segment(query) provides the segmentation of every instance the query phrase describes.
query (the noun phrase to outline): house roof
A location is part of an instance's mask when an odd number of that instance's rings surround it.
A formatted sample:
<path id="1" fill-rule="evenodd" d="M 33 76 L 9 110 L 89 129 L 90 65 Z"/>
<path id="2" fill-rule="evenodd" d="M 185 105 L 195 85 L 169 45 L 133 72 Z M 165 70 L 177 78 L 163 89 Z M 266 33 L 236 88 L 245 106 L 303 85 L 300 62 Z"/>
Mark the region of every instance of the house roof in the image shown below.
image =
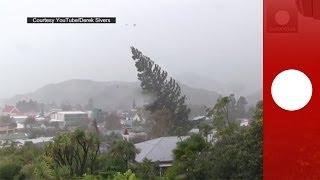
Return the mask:
<path id="1" fill-rule="evenodd" d="M 25 142 L 32 142 L 33 144 L 42 143 L 49 142 L 53 140 L 53 137 L 37 137 L 39 138 L 29 139 L 18 139 L 14 141 L 22 144 L 25 144 Z"/>
<path id="2" fill-rule="evenodd" d="M 136 156 L 135 160 L 138 162 L 142 162 L 144 159 L 148 159 L 154 162 L 156 161 L 163 162 L 168 162 L 173 161 L 173 150 L 176 148 L 177 144 L 180 140 L 180 138 L 176 136 L 172 136 L 174 137 L 162 137 L 155 139 L 150 140 L 135 144 L 135 147 L 140 151 Z M 182 137 L 183 140 L 187 137 Z"/>
<path id="3" fill-rule="evenodd" d="M 7 134 L 0 134 L 0 140 L 11 140 L 20 139 L 27 138 L 27 134 L 23 133 L 11 133 Z"/>
<path id="4" fill-rule="evenodd" d="M 6 105 L 3 109 L 2 112 L 7 113 L 20 113 L 20 111 L 14 106 L 10 105 Z"/>
<path id="5" fill-rule="evenodd" d="M 62 111 L 57 113 L 61 114 L 88 114 L 88 112 L 80 111 Z"/>
<path id="6" fill-rule="evenodd" d="M 196 121 L 205 120 L 208 118 L 205 116 L 197 116 L 193 118 L 192 117 L 191 121 Z"/>

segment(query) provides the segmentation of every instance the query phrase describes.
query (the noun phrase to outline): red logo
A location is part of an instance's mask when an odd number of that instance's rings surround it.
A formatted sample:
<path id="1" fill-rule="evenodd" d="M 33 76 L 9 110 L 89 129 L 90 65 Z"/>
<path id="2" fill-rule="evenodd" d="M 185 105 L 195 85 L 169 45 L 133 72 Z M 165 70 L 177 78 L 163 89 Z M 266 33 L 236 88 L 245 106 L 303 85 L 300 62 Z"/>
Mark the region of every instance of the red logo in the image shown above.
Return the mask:
<path id="1" fill-rule="evenodd" d="M 267 12 L 267 32 L 274 33 L 294 33 L 298 32 L 298 22 L 297 9 L 295 8 L 290 8 L 286 7 L 282 9 L 278 7 L 276 8 L 268 7 Z"/>

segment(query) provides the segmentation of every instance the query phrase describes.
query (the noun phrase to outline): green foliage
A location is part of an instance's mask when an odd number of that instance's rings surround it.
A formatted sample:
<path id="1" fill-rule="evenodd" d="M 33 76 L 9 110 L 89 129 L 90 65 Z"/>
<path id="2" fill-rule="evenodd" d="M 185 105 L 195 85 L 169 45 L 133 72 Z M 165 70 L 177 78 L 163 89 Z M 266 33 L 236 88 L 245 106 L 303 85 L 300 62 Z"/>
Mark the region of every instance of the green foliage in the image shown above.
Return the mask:
<path id="1" fill-rule="evenodd" d="M 142 54 L 137 48 L 131 47 L 132 52 L 133 56 L 132 57 L 135 62 L 136 67 L 138 72 L 138 78 L 141 82 L 141 86 L 144 91 L 151 94 L 154 98 L 154 101 L 146 106 L 146 109 L 153 113 L 159 111 L 166 110 L 170 111 L 168 119 L 170 118 L 170 123 L 167 123 L 168 126 L 164 128 L 169 129 L 169 134 L 176 134 L 177 128 L 181 128 L 186 127 L 188 121 L 188 117 L 190 110 L 185 103 L 186 99 L 186 96 L 182 94 L 180 86 L 172 77 L 168 78 L 168 74 L 166 71 L 162 70 L 160 66 L 156 64 L 148 57 Z"/>
<path id="2" fill-rule="evenodd" d="M 17 126 L 17 123 L 16 123 L 12 120 L 10 116 L 0 116 L 0 125 L 6 125 L 12 128 Z"/>
<path id="3" fill-rule="evenodd" d="M 140 179 L 155 179 L 159 174 L 158 167 L 158 163 L 154 162 L 149 161 L 151 160 L 144 159 L 143 162 L 137 164 L 134 170 L 139 178 Z"/>
<path id="4" fill-rule="evenodd" d="M 50 167 L 52 166 L 52 162 L 50 158 L 48 157 L 41 157 L 37 163 L 35 163 L 34 167 L 33 176 L 39 179 L 54 179 L 54 170 Z"/>
<path id="5" fill-rule="evenodd" d="M 206 133 L 201 133 L 197 135 L 194 135 L 178 144 L 177 148 L 174 152 L 175 157 L 173 165 L 166 173 L 166 177 L 169 179 L 262 179 L 262 114 L 263 116 L 262 102 L 259 102 L 256 107 L 253 114 L 252 120 L 249 127 L 241 127 L 237 124 L 231 123 L 227 126 L 220 128 L 215 136 L 215 141 L 211 142 L 206 141 L 205 136 Z M 206 132 L 211 127 L 204 126 L 202 131 Z"/>
<path id="6" fill-rule="evenodd" d="M 129 163 L 134 161 L 137 151 L 133 143 L 129 142 L 125 140 L 119 140 L 117 141 L 116 141 L 112 144 L 108 153 L 109 161 L 110 163 L 108 164 L 110 169 L 114 171 L 123 172 L 124 172 L 128 169 L 129 165 Z"/>
<path id="7" fill-rule="evenodd" d="M 213 108 L 208 110 L 208 114 L 207 115 L 212 118 L 213 122 L 213 126 L 217 129 L 222 129 L 227 127 L 231 124 L 236 123 L 235 119 L 240 118 L 246 118 L 248 117 L 248 113 L 246 110 L 247 101 L 244 96 L 240 96 L 238 100 L 236 100 L 235 96 L 236 95 L 232 94 L 231 95 L 223 97 L 218 98 L 216 103 Z"/>
<path id="8" fill-rule="evenodd" d="M 45 148 L 45 156 L 52 158 L 53 163 L 55 168 L 59 168 L 68 167 L 71 176 L 75 175 L 80 176 L 87 172 L 93 173 L 95 171 L 96 161 L 99 153 L 100 141 L 96 135 L 92 133 L 86 133 L 81 130 L 76 130 L 75 132 L 69 133 L 64 133 L 59 135 L 54 138 L 54 142 L 49 143 Z"/>
<path id="9" fill-rule="evenodd" d="M 0 179 L 7 179 L 9 180 L 14 179 L 15 176 L 19 174 L 21 167 L 22 169 L 21 165 L 18 164 L 14 162 L 10 161 L 5 161 L 7 162 L 1 162 L 0 167 Z"/>
<path id="10" fill-rule="evenodd" d="M 205 122 L 201 123 L 200 123 L 198 127 L 199 128 L 199 132 L 206 140 L 208 143 L 208 136 L 211 132 L 212 134 L 213 127 L 209 124 Z"/>
<path id="11" fill-rule="evenodd" d="M 243 128 L 230 126 L 222 132 L 220 132 L 220 138 L 215 144 L 212 151 L 213 162 L 215 162 L 212 168 L 212 174 L 215 179 L 262 179 L 262 119 L 257 119 L 252 122 L 250 128 Z"/>
<path id="12" fill-rule="evenodd" d="M 81 179 L 86 180 L 102 180 L 103 178 L 99 175 L 86 175 Z"/>
<path id="13" fill-rule="evenodd" d="M 240 96 L 237 102 L 236 106 L 237 110 L 237 114 L 239 118 L 245 118 L 247 117 L 246 106 L 248 103 L 245 97 L 241 96 Z"/>
<path id="14" fill-rule="evenodd" d="M 213 120 L 213 124 L 215 128 L 220 129 L 226 127 L 230 124 L 229 109 L 229 105 L 230 101 L 229 97 L 221 97 L 219 98 L 218 98 L 217 102 L 212 109 L 208 112 L 208 116 L 211 116 Z"/>
<path id="15" fill-rule="evenodd" d="M 111 133 L 106 135 L 102 138 L 104 142 L 108 144 L 112 144 L 116 141 L 121 140 L 122 138 L 121 134 L 115 133 L 116 132 L 111 132 Z"/>
<path id="16" fill-rule="evenodd" d="M 0 148 L 0 179 L 22 179 L 26 178 L 33 179 L 33 169 L 34 165 L 36 162 L 37 156 L 41 151 L 41 149 L 29 143 L 24 146 L 20 148 L 14 147 L 16 146 L 4 147 Z"/>
<path id="17" fill-rule="evenodd" d="M 11 116 L 0 116 L 0 123 L 11 123 L 12 121 L 10 117 Z"/>
<path id="18" fill-rule="evenodd" d="M 137 178 L 135 174 L 129 169 L 129 170 L 124 173 L 122 173 L 118 172 L 114 177 L 113 180 L 137 180 Z"/>
<path id="19" fill-rule="evenodd" d="M 219 132 L 218 140 L 215 143 L 212 149 L 212 157 L 211 161 L 214 162 L 212 169 L 212 174 L 214 179 L 262 179 L 262 111 L 262 102 L 259 102 L 256 107 L 255 113 L 249 127 L 240 127 L 236 125 L 229 126 L 229 127 Z"/>
<path id="20" fill-rule="evenodd" d="M 171 111 L 167 109 L 162 109 L 156 111 L 151 114 L 151 118 L 153 121 L 153 125 L 149 134 L 150 136 L 156 138 L 156 137 L 160 137 L 167 136 L 169 133 L 170 135 L 170 128 L 168 128 L 173 126 L 172 121 L 173 115 Z M 177 132 L 177 129 L 176 130 Z"/>
<path id="21" fill-rule="evenodd" d="M 188 179 L 192 180 L 203 179 L 208 179 L 209 176 L 208 173 L 210 171 L 207 159 L 207 152 L 210 145 L 205 139 L 205 138 L 198 134 L 194 134 L 189 138 L 177 144 L 177 148 L 174 151 L 174 162 L 173 167 L 169 168 L 168 172 L 166 174 L 167 179 Z"/>

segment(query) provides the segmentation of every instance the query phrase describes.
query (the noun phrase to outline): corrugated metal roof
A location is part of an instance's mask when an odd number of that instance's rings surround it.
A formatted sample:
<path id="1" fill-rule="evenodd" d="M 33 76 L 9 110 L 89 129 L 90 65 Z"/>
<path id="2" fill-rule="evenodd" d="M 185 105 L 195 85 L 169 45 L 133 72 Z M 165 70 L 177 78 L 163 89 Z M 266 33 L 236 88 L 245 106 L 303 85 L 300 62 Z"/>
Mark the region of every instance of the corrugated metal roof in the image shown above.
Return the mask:
<path id="1" fill-rule="evenodd" d="M 154 162 L 157 161 L 164 162 L 168 162 L 173 161 L 173 150 L 176 148 L 177 144 L 180 140 L 180 138 L 176 136 L 172 136 L 174 137 L 162 137 L 135 144 L 135 146 L 140 152 L 136 156 L 135 160 L 138 162 L 142 162 L 144 159 L 148 159 Z M 180 137 L 184 139 L 188 137 Z"/>

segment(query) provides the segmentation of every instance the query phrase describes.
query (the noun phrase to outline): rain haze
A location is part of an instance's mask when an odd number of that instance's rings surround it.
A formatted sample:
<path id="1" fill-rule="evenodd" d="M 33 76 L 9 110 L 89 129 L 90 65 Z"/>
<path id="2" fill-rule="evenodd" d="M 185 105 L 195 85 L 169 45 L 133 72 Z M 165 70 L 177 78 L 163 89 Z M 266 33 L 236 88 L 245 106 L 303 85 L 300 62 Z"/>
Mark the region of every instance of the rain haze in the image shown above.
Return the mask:
<path id="1" fill-rule="evenodd" d="M 186 75 L 193 75 L 213 79 L 229 87 L 239 86 L 244 87 L 242 92 L 248 94 L 260 90 L 262 86 L 262 60 L 261 56 L 262 12 L 261 1 L 251 0 L 183 0 L 154 0 L 146 0 L 124 1 L 120 0 L 106 1 L 91 0 L 87 1 L 23 1 L 17 2 L 8 0 L 0 1 L 0 15 L 1 19 L 0 38 L 0 85 L 0 98 L 9 98 L 14 95 L 33 91 L 49 83 L 55 83 L 71 79 L 89 79 L 99 81 L 137 81 L 134 63 L 131 58 L 130 46 L 136 47 L 168 71 L 171 76 L 178 77 Z M 26 24 L 26 18 L 35 16 L 40 17 L 72 16 L 77 17 L 96 16 L 117 18 L 117 24 Z"/>

